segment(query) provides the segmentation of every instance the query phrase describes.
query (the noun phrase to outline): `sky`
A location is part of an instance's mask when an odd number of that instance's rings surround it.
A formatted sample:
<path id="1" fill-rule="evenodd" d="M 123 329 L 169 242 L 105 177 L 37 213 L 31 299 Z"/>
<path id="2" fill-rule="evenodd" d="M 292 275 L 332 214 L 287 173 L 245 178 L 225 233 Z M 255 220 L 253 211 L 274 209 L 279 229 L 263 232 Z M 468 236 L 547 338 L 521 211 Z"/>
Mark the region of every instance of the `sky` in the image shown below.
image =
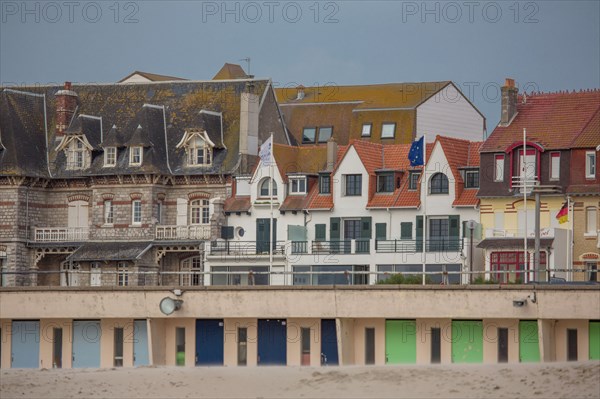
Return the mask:
<path id="1" fill-rule="evenodd" d="M 0 83 L 4 86 L 35 84 L 59 84 L 63 82 L 115 82 L 136 70 L 200 80 L 210 79 L 225 62 L 240 63 L 247 71 L 248 65 L 244 58 L 250 57 L 250 73 L 261 78 L 271 78 L 276 87 L 350 85 L 398 82 L 453 81 L 487 118 L 488 132 L 498 123 L 500 112 L 500 88 L 506 77 L 514 78 L 521 90 L 532 91 L 575 90 L 600 87 L 600 0 L 584 1 L 223 1 L 0 1 Z"/>

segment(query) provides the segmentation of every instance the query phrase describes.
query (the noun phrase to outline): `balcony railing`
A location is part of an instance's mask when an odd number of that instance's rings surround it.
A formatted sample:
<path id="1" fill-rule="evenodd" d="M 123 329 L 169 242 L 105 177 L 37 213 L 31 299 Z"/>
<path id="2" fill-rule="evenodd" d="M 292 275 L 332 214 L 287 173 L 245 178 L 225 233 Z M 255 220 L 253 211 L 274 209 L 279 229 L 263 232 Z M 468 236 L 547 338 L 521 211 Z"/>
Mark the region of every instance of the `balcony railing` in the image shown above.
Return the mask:
<path id="1" fill-rule="evenodd" d="M 536 176 L 522 176 L 513 176 L 511 181 L 512 183 L 512 187 L 519 190 L 522 194 L 525 189 L 529 195 L 535 186 L 539 185 L 539 181 Z"/>
<path id="2" fill-rule="evenodd" d="M 178 240 L 182 239 L 197 240 L 207 240 L 211 238 L 211 227 L 208 225 L 192 225 L 170 226 L 165 226 L 157 225 L 156 228 L 155 238 L 158 240 Z"/>
<path id="3" fill-rule="evenodd" d="M 423 249 L 423 245 L 422 240 L 376 240 L 376 252 L 381 253 L 412 253 L 421 252 Z M 457 252 L 462 250 L 463 246 L 463 240 L 458 237 L 444 237 L 442 238 L 431 238 L 426 241 L 425 252 Z"/>
<path id="4" fill-rule="evenodd" d="M 485 230 L 485 234 L 486 238 L 524 238 L 525 229 L 498 229 L 490 228 Z M 553 238 L 555 233 L 553 228 L 540 228 L 540 238 Z M 527 238 L 535 238 L 535 230 L 532 228 L 527 228 Z"/>
<path id="5" fill-rule="evenodd" d="M 273 253 L 275 255 L 281 255 L 285 253 L 286 247 L 286 243 L 283 241 L 278 241 L 270 243 L 269 241 L 212 241 L 210 247 L 210 255 L 269 255 L 269 246 L 272 245 Z"/>
<path id="6" fill-rule="evenodd" d="M 36 242 L 79 242 L 88 240 L 89 236 L 89 229 L 86 227 L 41 227 L 43 228 L 36 227 L 33 231 L 33 235 L 32 240 Z"/>

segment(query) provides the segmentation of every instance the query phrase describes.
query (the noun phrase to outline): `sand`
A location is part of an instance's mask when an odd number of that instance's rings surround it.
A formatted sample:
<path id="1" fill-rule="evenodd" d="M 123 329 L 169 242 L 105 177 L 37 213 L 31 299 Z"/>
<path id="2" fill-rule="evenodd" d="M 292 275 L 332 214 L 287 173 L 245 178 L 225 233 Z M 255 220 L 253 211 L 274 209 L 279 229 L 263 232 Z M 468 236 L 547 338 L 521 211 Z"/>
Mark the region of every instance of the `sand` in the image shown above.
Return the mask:
<path id="1" fill-rule="evenodd" d="M 203 398 L 452 398 L 600 398 L 600 362 L 594 362 L 500 365 L 468 365 L 340 367 L 315 368 L 309 367 L 195 368 L 151 367 L 132 369 L 24 370 L 0 370 L 0 398 Z"/>

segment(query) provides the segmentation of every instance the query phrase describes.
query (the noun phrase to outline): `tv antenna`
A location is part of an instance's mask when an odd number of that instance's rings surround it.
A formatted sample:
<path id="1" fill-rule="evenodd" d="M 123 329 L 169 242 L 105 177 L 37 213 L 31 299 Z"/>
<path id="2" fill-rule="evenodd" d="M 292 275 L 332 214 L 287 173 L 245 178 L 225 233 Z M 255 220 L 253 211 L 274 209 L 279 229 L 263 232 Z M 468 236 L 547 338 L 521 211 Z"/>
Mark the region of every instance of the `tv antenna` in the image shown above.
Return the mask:
<path id="1" fill-rule="evenodd" d="M 240 61 L 245 61 L 247 64 L 247 75 L 251 75 L 250 70 L 251 59 L 250 57 L 247 57 L 242 59 L 238 60 Z"/>

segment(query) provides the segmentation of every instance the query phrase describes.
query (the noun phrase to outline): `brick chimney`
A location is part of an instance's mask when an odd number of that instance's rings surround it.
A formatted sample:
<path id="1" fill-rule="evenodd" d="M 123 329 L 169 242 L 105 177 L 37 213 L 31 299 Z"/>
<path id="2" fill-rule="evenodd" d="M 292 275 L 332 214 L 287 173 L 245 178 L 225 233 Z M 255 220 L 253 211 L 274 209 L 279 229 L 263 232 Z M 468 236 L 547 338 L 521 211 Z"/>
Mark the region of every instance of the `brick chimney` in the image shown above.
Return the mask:
<path id="1" fill-rule="evenodd" d="M 62 136 L 67 128 L 77 108 L 78 102 L 78 96 L 75 92 L 71 90 L 71 82 L 65 82 L 63 89 L 58 91 L 55 95 L 56 99 L 56 136 Z"/>
<path id="2" fill-rule="evenodd" d="M 326 170 L 329 171 L 333 171 L 337 157 L 338 150 L 338 146 L 336 142 L 332 136 L 327 142 L 327 161 Z"/>
<path id="3" fill-rule="evenodd" d="M 253 84 L 247 86 L 246 90 L 241 93 L 240 104 L 240 124 L 239 147 L 239 152 L 242 156 L 241 165 L 241 169 L 242 173 L 250 173 L 251 167 L 250 156 L 254 156 L 258 155 L 259 139 L 258 135 L 259 123 L 259 109 L 260 97 L 253 93 Z"/>
<path id="4" fill-rule="evenodd" d="M 500 124 L 504 126 L 508 126 L 517 112 L 517 107 L 518 89 L 515 85 L 514 79 L 506 78 L 505 84 L 501 89 L 501 115 Z"/>

